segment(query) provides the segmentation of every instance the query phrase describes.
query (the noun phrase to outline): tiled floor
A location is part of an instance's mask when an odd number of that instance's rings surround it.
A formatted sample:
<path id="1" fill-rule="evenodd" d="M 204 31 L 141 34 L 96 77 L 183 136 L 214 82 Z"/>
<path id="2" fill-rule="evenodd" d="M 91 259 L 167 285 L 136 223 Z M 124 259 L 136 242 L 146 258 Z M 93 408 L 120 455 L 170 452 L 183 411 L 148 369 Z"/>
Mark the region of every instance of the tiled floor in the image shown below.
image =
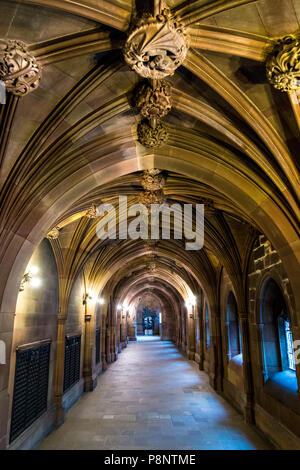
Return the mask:
<path id="1" fill-rule="evenodd" d="M 255 429 L 245 424 L 242 417 L 224 400 L 209 387 L 206 373 L 199 371 L 195 363 L 185 360 L 171 342 L 148 338 L 132 343 L 119 355 L 118 361 L 112 364 L 105 373 L 99 377 L 98 386 L 92 393 L 84 394 L 68 413 L 65 423 L 58 429 L 52 433 L 40 444 L 39 449 L 154 449 L 172 450 L 181 449 L 239 449 L 269 449 L 269 445 L 257 434 Z"/>

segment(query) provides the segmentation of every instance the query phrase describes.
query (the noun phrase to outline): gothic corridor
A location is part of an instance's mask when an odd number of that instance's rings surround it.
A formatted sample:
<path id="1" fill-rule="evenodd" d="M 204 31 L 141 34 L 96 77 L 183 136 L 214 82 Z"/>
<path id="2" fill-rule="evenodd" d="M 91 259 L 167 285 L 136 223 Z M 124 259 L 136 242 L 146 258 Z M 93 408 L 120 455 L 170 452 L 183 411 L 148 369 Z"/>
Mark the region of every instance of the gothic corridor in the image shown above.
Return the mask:
<path id="1" fill-rule="evenodd" d="M 94 394 L 84 395 L 69 412 L 66 422 L 57 430 L 50 434 L 39 446 L 37 450 L 68 449 L 153 449 L 188 450 L 199 449 L 238 450 L 269 449 L 270 445 L 258 435 L 254 428 L 245 423 L 241 415 L 236 411 L 209 386 L 206 373 L 200 372 L 193 361 L 186 361 L 171 341 L 162 341 L 154 337 L 138 337 L 138 342 L 131 343 L 101 377 Z"/>
<path id="2" fill-rule="evenodd" d="M 300 0 L 0 0 L 0 451 L 47 449 L 199 449 L 263 449 L 281 452 L 300 449 Z M 25 453 L 7 452 L 3 455 L 20 455 Z"/>

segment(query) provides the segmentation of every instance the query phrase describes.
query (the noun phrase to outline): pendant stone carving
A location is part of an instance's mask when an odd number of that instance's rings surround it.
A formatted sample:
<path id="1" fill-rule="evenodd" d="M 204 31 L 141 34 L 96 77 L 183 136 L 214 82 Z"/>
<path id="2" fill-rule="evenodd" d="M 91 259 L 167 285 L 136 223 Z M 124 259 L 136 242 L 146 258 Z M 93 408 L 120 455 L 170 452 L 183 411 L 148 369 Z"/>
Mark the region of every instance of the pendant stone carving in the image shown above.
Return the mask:
<path id="1" fill-rule="evenodd" d="M 160 79 L 174 74 L 175 70 L 183 63 L 187 53 L 187 47 L 185 39 L 183 27 L 168 9 L 163 9 L 159 14 L 155 15 L 148 14 L 143 16 L 138 22 L 136 27 L 128 36 L 124 49 L 124 58 L 128 65 L 137 73 L 144 78 L 155 79 Z"/>
<path id="2" fill-rule="evenodd" d="M 153 168 L 154 169 L 145 170 L 142 175 L 141 184 L 144 190 L 139 197 L 139 202 L 147 206 L 148 207 L 152 204 L 163 204 L 166 200 L 163 189 L 166 183 L 166 178 L 161 172 L 161 170 Z"/>
<path id="3" fill-rule="evenodd" d="M 144 171 L 143 176 L 141 182 L 141 184 L 146 191 L 157 191 L 162 190 L 165 184 L 165 178 L 159 169 L 152 169 Z"/>
<path id="4" fill-rule="evenodd" d="M 135 105 L 139 110 L 142 116 L 150 121 L 152 128 L 156 126 L 158 120 L 159 120 L 166 116 L 170 111 L 172 107 L 171 100 L 171 89 L 169 85 L 164 81 L 153 81 L 152 85 L 149 83 L 143 83 L 136 93 L 135 98 Z"/>
<path id="5" fill-rule="evenodd" d="M 266 63 L 267 73 L 267 77 L 271 84 L 277 89 L 284 92 L 290 92 L 300 88 L 300 41 L 293 36 L 288 36 L 278 41 L 272 54 Z"/>
<path id="6" fill-rule="evenodd" d="M 156 191 L 154 192 L 150 191 L 146 191 L 142 193 L 141 193 L 139 197 L 139 203 L 144 205 L 148 207 L 152 205 L 153 204 L 157 204 L 162 205 L 165 201 L 165 197 L 163 191 Z"/>
<path id="7" fill-rule="evenodd" d="M 148 148 L 158 148 L 164 144 L 168 139 L 168 133 L 165 125 L 161 122 L 157 123 L 156 127 L 152 127 L 147 121 L 142 121 L 138 126 L 137 133 L 138 131 L 138 139 L 141 144 Z"/>
<path id="8" fill-rule="evenodd" d="M 88 210 L 87 210 L 85 215 L 90 219 L 96 219 L 97 217 L 97 206 L 94 204 L 92 204 Z"/>
<path id="9" fill-rule="evenodd" d="M 39 85 L 41 77 L 41 67 L 33 56 L 29 53 L 26 45 L 22 41 L 16 40 L 10 40 L 0 39 L 0 78 L 5 84 L 7 91 L 17 96 L 23 96 L 36 89 Z"/>

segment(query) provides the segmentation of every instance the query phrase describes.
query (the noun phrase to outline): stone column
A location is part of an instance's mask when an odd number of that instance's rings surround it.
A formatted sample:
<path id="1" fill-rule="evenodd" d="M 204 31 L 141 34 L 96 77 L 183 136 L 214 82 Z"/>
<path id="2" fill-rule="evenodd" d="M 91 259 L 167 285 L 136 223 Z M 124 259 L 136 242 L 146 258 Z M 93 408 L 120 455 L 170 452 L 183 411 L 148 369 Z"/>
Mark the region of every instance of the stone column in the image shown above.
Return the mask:
<path id="1" fill-rule="evenodd" d="M 111 338 L 110 339 L 111 333 L 111 324 L 110 326 L 111 320 L 111 302 L 110 299 L 107 308 L 105 323 L 105 350 L 106 362 L 107 364 L 111 362 L 111 350 L 110 346 Z"/>
<path id="2" fill-rule="evenodd" d="M 231 358 L 230 340 L 230 322 L 226 321 L 224 327 L 225 325 L 225 336 L 226 340 L 225 342 L 226 360 L 227 365 Z"/>
<path id="3" fill-rule="evenodd" d="M 246 312 L 239 312 L 240 325 L 241 329 L 242 344 L 243 362 L 244 386 L 245 397 L 244 414 L 244 418 L 246 422 L 250 424 L 254 422 L 254 409 L 253 384 L 251 362 L 250 344 L 248 322 L 248 317 Z"/>
<path id="4" fill-rule="evenodd" d="M 122 310 L 121 315 L 122 334 L 120 340 L 122 348 L 122 349 L 127 347 L 127 313 Z"/>
<path id="5" fill-rule="evenodd" d="M 116 331 L 117 324 L 116 319 L 116 305 L 114 301 L 111 301 L 111 315 L 110 313 L 111 321 L 111 325 L 110 329 L 111 333 L 110 337 L 111 339 L 110 343 L 111 359 L 112 362 L 116 361 L 118 354 L 117 350 Z"/>
<path id="6" fill-rule="evenodd" d="M 106 338 L 105 336 L 106 346 L 105 348 L 106 352 L 106 360 L 107 364 L 111 363 L 111 350 L 110 346 L 111 342 L 111 330 L 109 325 L 107 323 L 106 326 Z"/>
<path id="7" fill-rule="evenodd" d="M 187 310 L 187 324 L 188 328 L 187 335 L 187 356 L 189 360 L 194 360 L 195 358 L 195 322 L 194 318 L 195 312 L 195 307 L 191 305 L 190 305 Z"/>
<path id="8" fill-rule="evenodd" d="M 183 306 L 181 306 L 181 329 L 182 333 L 181 344 L 181 348 L 184 354 L 185 352 L 186 354 L 186 335 L 187 337 L 186 318 L 187 312 L 185 307 Z"/>
<path id="9" fill-rule="evenodd" d="M 196 305 L 194 311 L 194 317 L 195 337 L 195 360 L 199 365 L 200 359 L 200 325 L 199 312 L 198 305 Z"/>
<path id="10" fill-rule="evenodd" d="M 256 336 L 256 348 L 258 360 L 259 374 L 261 381 L 260 385 L 263 386 L 266 380 L 267 376 L 267 372 L 265 369 L 264 347 L 263 342 L 263 334 L 264 324 L 262 323 L 254 323 L 253 325 Z"/>
<path id="11" fill-rule="evenodd" d="M 101 323 L 101 355 L 102 369 L 103 371 L 107 369 L 106 352 L 106 313 L 107 307 L 104 311 L 104 308 L 102 312 Z"/>
<path id="12" fill-rule="evenodd" d="M 203 313 L 204 311 L 204 301 L 202 293 L 201 294 L 201 300 L 197 306 L 198 310 L 199 324 L 199 335 L 200 341 L 199 356 L 200 354 L 199 361 L 199 368 L 200 370 L 204 370 L 204 365 L 205 345 L 205 337 L 204 324 L 205 326 Z"/>
<path id="13" fill-rule="evenodd" d="M 64 364 L 65 342 L 65 338 L 66 314 L 59 314 L 58 317 L 57 343 L 56 352 L 56 365 L 54 383 L 54 393 L 55 415 L 55 425 L 57 426 L 61 425 L 64 421 L 65 417 L 65 411 L 63 405 L 63 394 L 64 372 Z"/>
<path id="14" fill-rule="evenodd" d="M 85 339 L 84 346 L 84 354 L 83 369 L 84 387 L 84 391 L 92 391 L 96 387 L 97 381 L 97 377 L 93 378 L 93 352 L 92 331 L 93 329 L 91 323 L 92 315 L 87 313 L 87 305 L 85 305 L 85 315 L 84 319 L 85 323 L 85 330 L 84 335 Z"/>
<path id="15" fill-rule="evenodd" d="M 223 364 L 222 347 L 221 326 L 221 322 L 220 315 L 216 306 L 211 306 L 211 337 L 210 372 L 210 384 L 216 391 L 221 392 L 223 389 Z"/>

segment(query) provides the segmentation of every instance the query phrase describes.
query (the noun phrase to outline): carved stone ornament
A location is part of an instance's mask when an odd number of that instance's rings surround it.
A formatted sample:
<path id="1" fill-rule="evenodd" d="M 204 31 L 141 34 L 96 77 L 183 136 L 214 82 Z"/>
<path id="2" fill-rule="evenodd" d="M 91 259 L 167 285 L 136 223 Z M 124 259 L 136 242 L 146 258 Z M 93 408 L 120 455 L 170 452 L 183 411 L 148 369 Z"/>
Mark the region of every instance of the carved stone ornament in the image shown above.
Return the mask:
<path id="1" fill-rule="evenodd" d="M 85 215 L 90 219 L 94 219 L 98 217 L 97 212 L 97 206 L 95 204 L 91 204 L 93 205 L 87 210 Z"/>
<path id="2" fill-rule="evenodd" d="M 124 49 L 124 54 L 125 60 L 134 71 L 144 78 L 159 79 L 172 75 L 175 71 L 183 62 L 187 53 L 187 47 L 184 34 L 183 27 L 168 9 L 163 9 L 160 14 L 153 16 L 149 14 L 145 15 L 139 20 L 136 28 L 128 36 Z"/>
<path id="3" fill-rule="evenodd" d="M 60 228 L 56 227 L 54 228 L 47 234 L 47 238 L 50 240 L 54 240 L 59 238 L 59 233 L 60 235 L 59 229 Z"/>
<path id="4" fill-rule="evenodd" d="M 165 201 L 165 199 L 163 191 L 154 191 L 156 192 L 149 191 L 145 191 L 140 195 L 139 199 L 139 203 L 149 206 L 152 204 L 163 204 Z"/>
<path id="5" fill-rule="evenodd" d="M 160 171 L 161 170 L 154 169 L 150 169 L 152 170 L 148 170 L 144 171 L 141 183 L 142 187 L 143 186 L 144 190 L 151 191 L 157 191 L 163 189 L 163 188 L 165 184 L 165 178 Z"/>
<path id="6" fill-rule="evenodd" d="M 156 270 L 156 264 L 155 262 L 151 262 L 147 267 L 148 271 L 153 272 L 157 271 Z"/>
<path id="7" fill-rule="evenodd" d="M 154 128 L 146 121 L 142 121 L 138 126 L 138 139 L 141 144 L 148 148 L 157 148 L 164 144 L 168 139 L 168 133 L 165 125 L 161 122 L 157 123 L 156 127 Z"/>
<path id="8" fill-rule="evenodd" d="M 267 77 L 271 84 L 277 89 L 284 92 L 289 92 L 300 88 L 300 41 L 293 36 L 288 36 L 278 41 L 272 54 L 266 63 L 267 73 Z"/>
<path id="9" fill-rule="evenodd" d="M 10 40 L 0 39 L 0 78 L 5 84 L 7 91 L 17 96 L 23 96 L 36 89 L 39 85 L 41 77 L 41 67 L 33 56 L 29 53 L 26 45 L 22 41 L 16 40 Z"/>
<path id="10" fill-rule="evenodd" d="M 145 83 L 139 88 L 135 97 L 134 104 L 139 110 L 142 116 L 148 119 L 151 123 L 152 127 L 156 127 L 157 121 L 167 115 L 170 111 L 172 106 L 171 103 L 171 90 L 169 85 L 164 81 L 158 81 L 154 82 L 152 86 L 148 83 Z"/>

